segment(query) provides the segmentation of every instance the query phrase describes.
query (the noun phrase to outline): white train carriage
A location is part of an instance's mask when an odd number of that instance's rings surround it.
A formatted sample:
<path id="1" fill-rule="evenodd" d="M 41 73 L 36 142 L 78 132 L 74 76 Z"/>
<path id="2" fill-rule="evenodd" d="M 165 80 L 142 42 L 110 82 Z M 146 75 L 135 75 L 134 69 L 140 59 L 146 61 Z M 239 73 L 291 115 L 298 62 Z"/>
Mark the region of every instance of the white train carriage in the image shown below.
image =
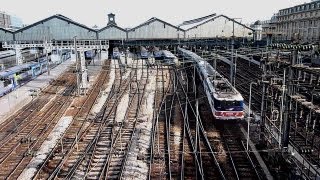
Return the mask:
<path id="1" fill-rule="evenodd" d="M 15 51 L 13 50 L 9 50 L 5 51 L 0 51 L 0 59 L 2 58 L 11 57 L 9 56 L 14 56 L 15 55 Z"/>
<path id="2" fill-rule="evenodd" d="M 113 48 L 113 50 L 112 54 L 113 52 L 112 57 L 114 59 L 120 59 L 120 55 L 121 55 L 118 47 L 114 47 L 116 48 Z"/>
<path id="3" fill-rule="evenodd" d="M 145 47 L 141 46 L 140 49 L 140 58 L 143 59 L 148 59 L 149 57 L 149 53 L 147 49 Z"/>
<path id="4" fill-rule="evenodd" d="M 48 66 L 47 65 L 47 60 L 43 60 L 38 63 L 37 62 L 29 63 L 24 64 L 16 66 L 0 71 L 0 97 L 8 93 L 18 87 L 24 84 L 30 80 L 35 78 L 39 75 L 47 71 Z"/>
<path id="5" fill-rule="evenodd" d="M 201 80 L 213 114 L 216 119 L 228 120 L 231 119 L 244 119 L 243 102 L 243 98 L 241 94 L 233 87 L 232 87 L 230 83 L 217 72 L 214 69 L 210 64 L 205 61 L 201 61 L 198 65 L 198 70 L 199 76 Z"/>
<path id="6" fill-rule="evenodd" d="M 153 50 L 153 56 L 155 60 L 162 60 L 163 59 L 162 52 L 158 47 L 154 47 Z"/>
<path id="7" fill-rule="evenodd" d="M 202 60 L 202 58 L 195 54 L 189 51 L 179 48 L 179 53 L 186 57 L 190 60 L 196 63 L 196 68 L 206 94 L 211 109 L 214 117 L 217 119 L 223 120 L 242 119 L 244 118 L 244 100 L 241 94 L 230 84 L 228 80 L 224 78 L 207 62 Z"/>

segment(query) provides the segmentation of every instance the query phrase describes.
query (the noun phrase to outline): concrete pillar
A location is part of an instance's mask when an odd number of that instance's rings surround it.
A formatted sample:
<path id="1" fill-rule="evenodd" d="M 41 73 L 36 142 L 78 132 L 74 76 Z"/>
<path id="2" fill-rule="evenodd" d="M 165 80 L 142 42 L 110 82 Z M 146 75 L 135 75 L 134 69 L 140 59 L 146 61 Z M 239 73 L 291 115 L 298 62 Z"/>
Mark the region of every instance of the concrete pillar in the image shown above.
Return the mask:
<path id="1" fill-rule="evenodd" d="M 16 64 L 19 65 L 23 64 L 22 50 L 21 49 L 17 44 L 15 48 L 16 56 Z"/>
<path id="2" fill-rule="evenodd" d="M 80 55 L 80 64 L 81 80 L 81 85 L 80 87 L 84 89 L 87 89 L 88 87 L 87 79 L 88 77 L 87 71 L 85 63 L 85 57 L 84 50 L 82 49 L 79 51 Z"/>
<path id="3" fill-rule="evenodd" d="M 273 35 L 269 34 L 267 36 L 267 46 L 271 44 L 272 44 L 272 36 Z"/>

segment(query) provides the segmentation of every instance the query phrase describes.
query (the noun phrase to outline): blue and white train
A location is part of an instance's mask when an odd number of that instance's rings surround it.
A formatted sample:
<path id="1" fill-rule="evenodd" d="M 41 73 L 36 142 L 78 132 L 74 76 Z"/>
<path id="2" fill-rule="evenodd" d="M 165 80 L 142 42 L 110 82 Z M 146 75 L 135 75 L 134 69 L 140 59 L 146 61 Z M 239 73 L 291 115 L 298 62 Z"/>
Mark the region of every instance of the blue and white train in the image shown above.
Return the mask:
<path id="1" fill-rule="evenodd" d="M 15 55 L 15 51 L 13 50 L 9 50 L 5 51 L 0 51 L 0 59 L 2 58 L 11 57 L 9 56 L 14 56 Z"/>
<path id="2" fill-rule="evenodd" d="M 119 51 L 119 49 L 120 48 L 117 47 L 113 48 L 112 57 L 114 59 L 120 59 L 120 55 L 121 55 Z"/>
<path id="3" fill-rule="evenodd" d="M 87 50 L 89 51 L 85 51 L 85 58 L 86 60 L 93 59 L 94 58 L 96 54 L 95 50 Z"/>
<path id="4" fill-rule="evenodd" d="M 149 54 L 147 49 L 145 47 L 141 46 L 140 49 L 140 58 L 143 59 L 148 59 L 149 58 Z"/>
<path id="5" fill-rule="evenodd" d="M 47 61 L 41 61 L 38 63 L 28 63 L 20 65 L 19 65 L 0 71 L 0 97 L 8 93 L 27 82 L 28 81 L 35 78 L 39 75 L 47 71 L 48 66 L 47 65 Z"/>
<path id="6" fill-rule="evenodd" d="M 241 94 L 230 84 L 228 80 L 218 73 L 210 64 L 194 53 L 191 52 L 184 49 L 179 48 L 178 51 L 195 63 L 198 74 L 201 81 L 210 105 L 213 115 L 217 119 L 221 120 L 244 119 L 244 100 Z"/>
<path id="7" fill-rule="evenodd" d="M 169 51 L 167 50 L 162 50 L 162 58 L 165 63 L 170 63 L 168 64 L 174 63 L 174 59 L 176 59 L 176 56 Z"/>
<path id="8" fill-rule="evenodd" d="M 153 56 L 155 60 L 162 60 L 163 56 L 162 57 L 162 52 L 158 47 L 154 47 L 153 52 Z"/>

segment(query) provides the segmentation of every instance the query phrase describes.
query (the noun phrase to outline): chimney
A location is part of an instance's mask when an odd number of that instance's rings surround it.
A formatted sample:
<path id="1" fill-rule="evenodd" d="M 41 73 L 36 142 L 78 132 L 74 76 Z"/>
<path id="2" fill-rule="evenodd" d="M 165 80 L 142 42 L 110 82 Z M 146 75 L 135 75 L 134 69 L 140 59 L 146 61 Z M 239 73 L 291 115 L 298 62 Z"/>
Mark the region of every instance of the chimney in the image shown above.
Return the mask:
<path id="1" fill-rule="evenodd" d="M 115 22 L 115 14 L 111 13 L 109 14 L 108 15 L 108 24 L 106 25 L 117 25 Z"/>

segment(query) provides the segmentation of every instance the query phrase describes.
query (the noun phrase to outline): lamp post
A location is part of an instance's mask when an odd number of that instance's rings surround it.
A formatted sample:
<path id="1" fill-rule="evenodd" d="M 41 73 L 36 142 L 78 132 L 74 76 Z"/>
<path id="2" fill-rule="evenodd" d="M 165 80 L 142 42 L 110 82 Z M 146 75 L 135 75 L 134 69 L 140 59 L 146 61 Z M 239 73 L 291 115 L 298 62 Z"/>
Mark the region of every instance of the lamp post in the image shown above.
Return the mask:
<path id="1" fill-rule="evenodd" d="M 255 85 L 258 83 L 252 82 L 250 83 L 249 94 L 249 106 L 248 115 L 249 115 L 247 119 L 248 119 L 247 126 L 247 139 L 246 150 L 249 151 L 249 143 L 250 131 L 250 127 L 251 111 L 251 103 L 252 91 L 252 87 L 253 83 Z"/>

